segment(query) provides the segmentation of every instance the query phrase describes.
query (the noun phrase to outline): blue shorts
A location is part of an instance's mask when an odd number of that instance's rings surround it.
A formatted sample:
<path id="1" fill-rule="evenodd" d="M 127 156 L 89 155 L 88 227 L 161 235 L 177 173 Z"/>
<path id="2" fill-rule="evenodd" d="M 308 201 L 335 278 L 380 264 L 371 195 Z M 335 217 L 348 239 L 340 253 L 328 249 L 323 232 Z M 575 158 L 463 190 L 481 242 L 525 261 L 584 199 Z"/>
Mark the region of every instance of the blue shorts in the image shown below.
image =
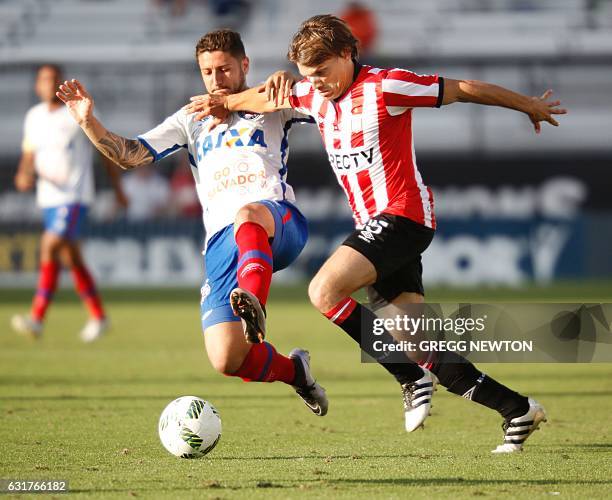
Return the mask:
<path id="1" fill-rule="evenodd" d="M 208 243 L 205 258 L 206 275 L 201 291 L 201 316 L 203 330 L 217 323 L 239 321 L 241 319 L 233 314 L 229 301 L 229 296 L 232 290 L 238 286 L 237 276 L 238 262 L 238 249 L 234 236 L 234 225 L 230 224 L 213 235 Z M 274 272 L 285 268 L 291 264 L 299 255 L 306 243 L 308 234 L 306 219 L 297 208 L 290 203 L 285 201 L 262 200 L 258 202 L 266 206 L 273 215 L 275 223 L 275 235 L 271 244 Z"/>
<path id="2" fill-rule="evenodd" d="M 51 232 L 69 240 L 78 239 L 80 234 L 81 229 L 86 219 L 87 215 L 88 207 L 79 203 L 64 205 L 55 207 L 43 208 L 44 226 L 45 231 Z"/>

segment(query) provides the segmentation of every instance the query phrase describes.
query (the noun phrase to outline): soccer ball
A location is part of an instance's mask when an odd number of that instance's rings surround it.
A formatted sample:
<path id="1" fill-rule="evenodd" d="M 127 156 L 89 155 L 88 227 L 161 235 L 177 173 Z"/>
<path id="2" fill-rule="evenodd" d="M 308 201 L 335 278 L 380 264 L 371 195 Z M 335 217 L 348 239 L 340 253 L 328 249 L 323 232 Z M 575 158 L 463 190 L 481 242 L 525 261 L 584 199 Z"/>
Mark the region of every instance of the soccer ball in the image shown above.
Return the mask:
<path id="1" fill-rule="evenodd" d="M 215 448 L 221 436 L 221 420 L 217 411 L 209 402 L 194 396 L 183 396 L 169 403 L 161 414 L 158 427 L 160 439 L 164 447 L 173 455 L 183 458 L 196 458 L 204 456 Z"/>

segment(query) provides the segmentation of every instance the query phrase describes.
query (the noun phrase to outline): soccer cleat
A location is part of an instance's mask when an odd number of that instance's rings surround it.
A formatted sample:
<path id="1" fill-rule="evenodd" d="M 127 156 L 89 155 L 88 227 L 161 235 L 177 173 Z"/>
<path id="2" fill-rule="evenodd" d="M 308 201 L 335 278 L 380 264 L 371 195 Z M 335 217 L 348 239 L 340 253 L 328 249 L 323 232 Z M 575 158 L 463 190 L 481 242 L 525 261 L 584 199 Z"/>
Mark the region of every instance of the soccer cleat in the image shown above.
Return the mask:
<path id="1" fill-rule="evenodd" d="M 302 399 L 308 408 L 317 416 L 324 416 L 328 410 L 328 401 L 325 389 L 313 379 L 310 369 L 310 357 L 309 352 L 298 348 L 291 351 L 289 358 L 293 360 L 296 371 L 296 380 L 302 381 L 301 385 L 294 385 L 296 392 Z"/>
<path id="2" fill-rule="evenodd" d="M 80 332 L 79 336 L 83 342 L 88 343 L 93 342 L 97 340 L 108 330 L 109 326 L 109 322 L 106 318 L 100 319 L 92 319 L 88 320 L 88 321 Z"/>
<path id="3" fill-rule="evenodd" d="M 41 338 L 42 334 L 43 326 L 42 322 L 33 319 L 27 315 L 14 315 L 11 319 L 11 326 L 18 334 L 23 335 L 29 337 L 33 339 L 37 339 Z"/>
<path id="4" fill-rule="evenodd" d="M 528 398 L 529 410 L 524 415 L 507 420 L 502 423 L 502 428 L 504 432 L 504 443 L 496 447 L 491 453 L 512 453 L 522 451 L 524 443 L 527 439 L 538 427 L 540 423 L 547 421 L 545 409 L 535 400 Z"/>
<path id="5" fill-rule="evenodd" d="M 405 428 L 407 432 L 411 432 L 424 425 L 423 423 L 429 414 L 431 407 L 431 400 L 433 395 L 434 389 L 432 374 L 428 369 L 422 368 L 424 373 L 423 377 L 416 381 L 405 383 L 401 385 L 402 390 L 405 415 Z"/>
<path id="6" fill-rule="evenodd" d="M 246 342 L 255 344 L 263 342 L 265 337 L 266 321 L 265 314 L 258 298 L 253 294 L 247 290 L 240 288 L 235 288 L 230 294 L 230 303 L 233 313 L 240 317 L 242 321 Z"/>

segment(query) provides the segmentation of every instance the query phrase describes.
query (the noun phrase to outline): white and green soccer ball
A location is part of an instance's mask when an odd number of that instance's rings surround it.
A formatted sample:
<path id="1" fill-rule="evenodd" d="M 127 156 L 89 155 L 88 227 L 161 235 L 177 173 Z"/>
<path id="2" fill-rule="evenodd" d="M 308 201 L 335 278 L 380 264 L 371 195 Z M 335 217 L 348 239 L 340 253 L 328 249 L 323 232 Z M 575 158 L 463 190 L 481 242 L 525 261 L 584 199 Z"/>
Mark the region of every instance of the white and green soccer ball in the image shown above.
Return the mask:
<path id="1" fill-rule="evenodd" d="M 183 458 L 196 458 L 204 456 L 215 448 L 221 436 L 221 420 L 217 411 L 210 403 L 198 397 L 192 396 L 183 396 L 169 403 L 161 414 L 158 427 L 160 439 L 164 447 L 173 455 Z"/>

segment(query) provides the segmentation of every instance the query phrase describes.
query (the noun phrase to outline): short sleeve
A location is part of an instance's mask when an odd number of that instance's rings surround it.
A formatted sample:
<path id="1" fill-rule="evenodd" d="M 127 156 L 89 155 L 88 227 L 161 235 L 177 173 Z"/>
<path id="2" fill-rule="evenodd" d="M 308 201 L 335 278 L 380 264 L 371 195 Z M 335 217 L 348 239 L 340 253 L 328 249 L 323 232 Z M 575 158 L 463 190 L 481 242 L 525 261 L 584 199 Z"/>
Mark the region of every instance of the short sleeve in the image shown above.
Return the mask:
<path id="1" fill-rule="evenodd" d="M 382 88 L 383 98 L 387 111 L 391 115 L 397 115 L 401 114 L 410 108 L 421 107 L 440 107 L 442 103 L 444 88 L 444 83 L 442 78 L 437 75 L 421 75 L 402 69 L 393 69 L 386 72 L 382 79 Z"/>
<path id="2" fill-rule="evenodd" d="M 150 151 L 154 158 L 154 161 L 158 161 L 179 149 L 187 147 L 188 141 L 186 126 L 186 114 L 184 110 L 180 110 L 175 113 L 164 120 L 163 122 L 147 132 L 138 136 L 137 139 Z"/>
<path id="3" fill-rule="evenodd" d="M 308 80 L 304 79 L 294 84 L 289 99 L 290 104 L 293 109 L 305 115 L 314 116 L 312 109 L 314 89 L 311 83 Z"/>
<path id="4" fill-rule="evenodd" d="M 281 118 L 284 123 L 290 122 L 295 123 L 315 123 L 314 118 L 295 109 L 291 108 L 289 109 L 282 109 L 279 111 L 281 114 Z"/>

